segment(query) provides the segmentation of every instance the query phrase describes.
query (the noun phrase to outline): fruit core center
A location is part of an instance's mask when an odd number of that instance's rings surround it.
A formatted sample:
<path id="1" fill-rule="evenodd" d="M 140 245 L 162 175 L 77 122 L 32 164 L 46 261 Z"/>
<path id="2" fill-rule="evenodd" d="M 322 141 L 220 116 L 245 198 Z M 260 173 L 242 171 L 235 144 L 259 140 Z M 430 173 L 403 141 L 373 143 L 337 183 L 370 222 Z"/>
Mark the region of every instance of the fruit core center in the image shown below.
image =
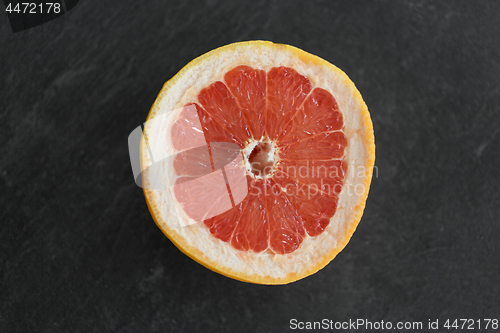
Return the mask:
<path id="1" fill-rule="evenodd" d="M 276 158 L 275 157 L 275 150 L 273 145 L 269 142 L 258 142 L 255 146 L 247 158 L 251 168 L 251 171 L 256 177 L 263 178 L 270 176 L 272 174 L 274 167 Z"/>

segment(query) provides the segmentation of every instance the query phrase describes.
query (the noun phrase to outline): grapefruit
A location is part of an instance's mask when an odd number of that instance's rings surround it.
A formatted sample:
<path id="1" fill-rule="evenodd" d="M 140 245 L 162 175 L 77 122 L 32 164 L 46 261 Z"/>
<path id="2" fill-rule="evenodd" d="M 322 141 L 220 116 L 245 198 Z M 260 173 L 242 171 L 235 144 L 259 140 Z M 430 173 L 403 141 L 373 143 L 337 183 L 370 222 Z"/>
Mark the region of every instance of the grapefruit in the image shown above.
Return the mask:
<path id="1" fill-rule="evenodd" d="M 324 60 L 294 47 L 263 41 L 252 41 L 232 44 L 214 50 L 192 61 L 164 85 L 152 107 L 145 124 L 141 145 L 141 165 L 145 197 L 153 219 L 161 230 L 182 252 L 213 271 L 238 280 L 262 284 L 286 284 L 308 276 L 323 268 L 345 247 L 361 219 L 370 186 L 375 156 L 373 128 L 368 109 L 355 85 L 341 70 Z M 153 185 L 160 182 L 169 185 L 162 188 Z M 151 167 L 162 160 L 160 167 Z"/>

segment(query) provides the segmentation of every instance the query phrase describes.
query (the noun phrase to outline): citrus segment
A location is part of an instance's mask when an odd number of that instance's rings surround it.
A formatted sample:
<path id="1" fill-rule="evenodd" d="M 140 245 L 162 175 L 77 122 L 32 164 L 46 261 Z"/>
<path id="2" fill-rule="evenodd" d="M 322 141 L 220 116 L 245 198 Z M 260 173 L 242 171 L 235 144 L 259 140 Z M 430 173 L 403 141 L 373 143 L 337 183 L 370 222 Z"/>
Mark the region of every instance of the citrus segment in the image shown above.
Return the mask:
<path id="1" fill-rule="evenodd" d="M 240 216 L 242 216 L 244 211 L 243 209 L 248 202 L 245 200 L 235 206 L 235 208 L 222 213 L 215 218 L 211 218 L 204 220 L 204 224 L 209 228 L 211 234 L 215 237 L 225 242 L 230 242 Z"/>
<path id="2" fill-rule="evenodd" d="M 239 66 L 227 72 L 224 76 L 224 81 L 231 93 L 234 97 L 242 113 L 245 123 L 252 138 L 261 138 L 264 134 L 264 109 L 266 102 L 266 74 L 264 70 L 255 69 L 249 66 Z"/>
<path id="3" fill-rule="evenodd" d="M 276 139 L 278 135 L 283 129 L 283 125 L 292 117 L 294 117 L 299 108 L 310 91 L 312 87 L 309 79 L 298 73 L 293 69 L 284 67 L 275 67 L 270 69 L 267 75 L 266 85 L 267 90 L 265 114 L 266 135 L 272 140 Z"/>
<path id="4" fill-rule="evenodd" d="M 236 140 L 240 143 L 244 142 L 250 135 L 248 128 L 240 110 L 234 98 L 231 94 L 226 85 L 219 81 L 217 81 L 201 91 L 198 96 L 198 100 L 208 116 L 213 122 L 218 124 L 226 130 L 227 132 L 232 134 Z"/>
<path id="5" fill-rule="evenodd" d="M 243 202 L 241 215 L 237 217 L 236 226 L 231 239 L 230 244 L 235 248 L 242 251 L 261 252 L 268 248 L 269 230 L 269 222 L 265 215 L 266 211 L 264 203 L 264 198 L 261 196 L 252 197 L 250 200 L 251 194 Z M 262 186 L 262 184 L 255 184 L 252 186 Z"/>
<path id="6" fill-rule="evenodd" d="M 213 171 L 211 165 L 211 160 L 209 152 L 208 147 L 205 145 L 180 152 L 175 156 L 173 164 L 175 172 L 179 177 L 181 176 L 193 178 L 202 176 L 210 173 Z M 179 180 L 176 182 L 179 183 Z"/>
<path id="7" fill-rule="evenodd" d="M 266 200 L 266 216 L 269 221 L 270 229 L 270 235 L 269 244 L 270 248 L 273 252 L 281 255 L 293 252 L 298 249 L 303 240 L 305 235 L 304 226 L 304 221 L 301 214 L 297 210 L 284 193 L 280 186 L 273 180 L 267 180 L 265 184 L 264 192 Z"/>
<path id="8" fill-rule="evenodd" d="M 201 177 L 197 177 L 186 181 L 179 182 L 173 187 L 173 191 L 177 200 L 182 206 L 182 208 L 187 215 L 196 222 L 200 222 L 206 219 L 217 215 L 232 208 L 232 203 L 227 191 L 227 187 L 221 170 L 207 174 Z"/>
<path id="9" fill-rule="evenodd" d="M 289 143 L 305 139 L 314 134 L 323 133 L 342 129 L 343 125 L 342 115 L 334 98 L 328 91 L 320 88 L 315 88 L 305 101 L 303 105 L 294 116 L 290 118 L 279 134 L 278 139 L 281 144 Z"/>
<path id="10" fill-rule="evenodd" d="M 173 125 L 171 135 L 173 148 L 178 151 L 189 150 L 187 149 L 198 147 L 205 145 L 206 139 L 203 134 L 203 130 L 200 123 L 197 108 L 193 105 L 188 105 L 180 110 L 177 121 Z"/>
<path id="11" fill-rule="evenodd" d="M 326 227 L 329 223 L 331 218 L 335 213 L 338 199 L 337 198 L 343 186 L 343 178 L 333 179 L 313 179 L 309 178 L 304 180 L 299 177 L 292 177 L 281 169 L 276 172 L 276 182 L 285 189 L 288 200 L 293 204 L 297 211 L 304 221 L 304 226 L 309 236 L 318 236 Z"/>
<path id="12" fill-rule="evenodd" d="M 347 145 L 347 141 L 343 132 L 327 132 L 325 133 L 320 133 L 311 135 L 296 142 L 286 145 L 281 148 L 281 155 L 282 159 L 302 160 L 303 159 L 325 160 L 342 158 L 344 154 L 344 151 Z"/>
<path id="13" fill-rule="evenodd" d="M 241 146 L 241 138 L 237 138 L 222 125 L 219 122 L 215 121 L 207 111 L 199 105 L 195 103 L 189 104 L 196 108 L 206 141 L 207 142 L 230 142 L 235 143 Z M 224 123 L 224 121 L 221 122 Z"/>

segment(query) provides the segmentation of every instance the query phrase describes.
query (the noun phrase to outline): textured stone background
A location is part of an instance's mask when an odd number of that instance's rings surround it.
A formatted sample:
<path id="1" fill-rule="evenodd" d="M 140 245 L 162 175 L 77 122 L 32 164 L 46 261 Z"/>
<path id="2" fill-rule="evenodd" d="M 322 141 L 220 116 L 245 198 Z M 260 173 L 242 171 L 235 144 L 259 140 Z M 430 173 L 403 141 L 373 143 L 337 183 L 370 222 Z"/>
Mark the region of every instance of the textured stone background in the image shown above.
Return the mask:
<path id="1" fill-rule="evenodd" d="M 500 317 L 500 204 L 500 6 L 498 2 L 362 1 L 112 1 L 82 0 L 71 12 L 55 20 L 23 32 L 12 33 L 5 13 L 0 13 L 0 332 L 286 332 L 291 318 L 306 321 L 329 319 L 340 321 L 363 318 L 373 321 L 417 321 Z M 135 186 L 128 158 L 127 136 L 144 119 L 163 84 L 192 59 L 218 46 L 250 39 L 263 39 L 294 45 L 326 59 L 344 70 L 358 86 L 371 112 L 376 136 L 378 177 L 374 178 L 364 217 L 348 246 L 329 266 L 313 276 L 287 286 L 262 286 L 240 283 L 212 272 L 182 254 L 157 228 L 148 211 L 141 189 Z"/>

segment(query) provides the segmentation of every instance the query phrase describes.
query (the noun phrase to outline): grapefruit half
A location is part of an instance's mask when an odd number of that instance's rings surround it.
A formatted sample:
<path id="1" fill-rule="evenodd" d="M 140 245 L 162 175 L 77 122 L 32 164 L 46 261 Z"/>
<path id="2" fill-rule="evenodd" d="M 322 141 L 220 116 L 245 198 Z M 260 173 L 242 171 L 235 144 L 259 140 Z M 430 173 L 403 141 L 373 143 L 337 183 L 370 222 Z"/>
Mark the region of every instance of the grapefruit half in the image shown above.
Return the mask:
<path id="1" fill-rule="evenodd" d="M 286 284 L 308 276 L 323 268 L 346 246 L 362 216 L 371 181 L 375 155 L 373 127 L 367 107 L 355 86 L 345 73 L 325 60 L 294 47 L 265 41 L 252 41 L 232 44 L 214 50 L 192 61 L 164 85 L 152 107 L 145 124 L 141 145 L 141 165 L 145 197 L 153 219 L 166 236 L 185 254 L 213 271 L 238 280 L 262 284 Z M 169 184 L 161 188 L 153 185 L 160 183 Z"/>

